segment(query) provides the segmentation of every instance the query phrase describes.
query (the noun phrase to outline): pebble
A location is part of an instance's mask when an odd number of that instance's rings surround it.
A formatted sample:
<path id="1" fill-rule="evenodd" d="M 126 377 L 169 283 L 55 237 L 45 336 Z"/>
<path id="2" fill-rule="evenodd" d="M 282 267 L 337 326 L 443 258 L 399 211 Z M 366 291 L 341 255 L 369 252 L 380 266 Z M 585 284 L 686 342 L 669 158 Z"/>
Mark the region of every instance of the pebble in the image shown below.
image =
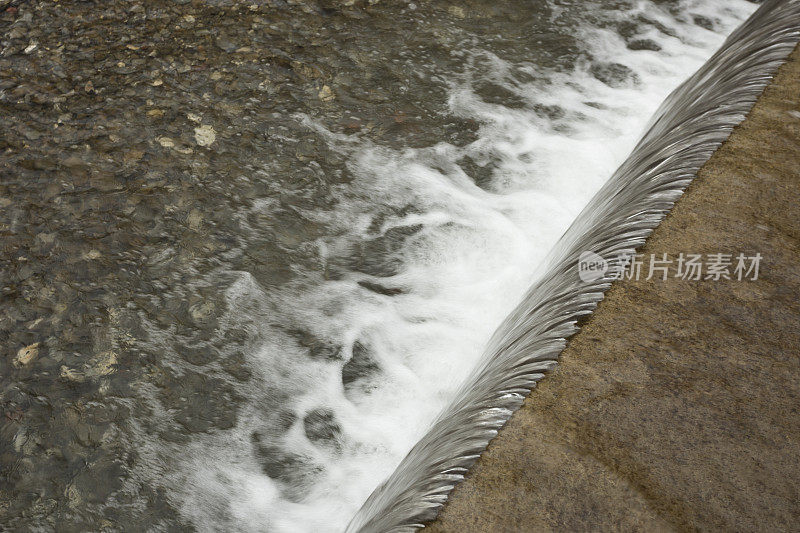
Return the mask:
<path id="1" fill-rule="evenodd" d="M 14 366 L 18 367 L 25 366 L 29 364 L 38 357 L 39 351 L 39 347 L 40 343 L 35 343 L 20 349 L 17 353 L 13 361 Z"/>
<path id="2" fill-rule="evenodd" d="M 464 19 L 466 15 L 463 8 L 459 6 L 451 6 L 448 8 L 448 12 L 453 15 L 457 17 L 457 18 Z"/>
<path id="3" fill-rule="evenodd" d="M 216 139 L 216 133 L 212 126 L 208 125 L 203 125 L 194 129 L 195 139 L 198 145 L 205 147 L 207 147 L 214 143 Z"/>
<path id="4" fill-rule="evenodd" d="M 203 219 L 202 215 L 199 210 L 193 209 L 189 214 L 187 218 L 187 222 L 190 228 L 196 230 L 200 228 L 202 224 L 202 219 Z"/>
<path id="5" fill-rule="evenodd" d="M 171 138 L 167 137 L 159 137 L 155 140 L 157 140 L 161 146 L 167 148 L 171 148 L 175 146 L 174 142 Z"/>
<path id="6" fill-rule="evenodd" d="M 71 156 L 62 161 L 62 165 L 70 169 L 74 168 L 85 167 L 86 163 L 80 158 L 75 156 Z"/>
<path id="7" fill-rule="evenodd" d="M 331 101 L 335 99 L 335 95 L 333 93 L 331 89 L 328 85 L 323 85 L 318 94 L 320 100 L 327 102 L 327 101 Z"/>
<path id="8" fill-rule="evenodd" d="M 201 322 L 210 317 L 215 309 L 214 304 L 209 301 L 206 301 L 199 304 L 194 305 L 190 307 L 190 314 L 193 319 L 197 322 Z"/>
<path id="9" fill-rule="evenodd" d="M 90 369 L 90 373 L 95 376 L 108 376 L 116 371 L 115 366 L 118 362 L 116 354 L 112 351 L 108 351 L 100 354 L 93 358 L 92 365 Z"/>
<path id="10" fill-rule="evenodd" d="M 68 381 L 77 382 L 82 382 L 86 379 L 83 373 L 75 369 L 70 368 L 64 365 L 60 369 L 60 377 Z"/>
<path id="11" fill-rule="evenodd" d="M 228 53 L 232 52 L 238 48 L 234 43 L 222 37 L 218 37 L 216 41 L 217 46 L 224 51 Z"/>

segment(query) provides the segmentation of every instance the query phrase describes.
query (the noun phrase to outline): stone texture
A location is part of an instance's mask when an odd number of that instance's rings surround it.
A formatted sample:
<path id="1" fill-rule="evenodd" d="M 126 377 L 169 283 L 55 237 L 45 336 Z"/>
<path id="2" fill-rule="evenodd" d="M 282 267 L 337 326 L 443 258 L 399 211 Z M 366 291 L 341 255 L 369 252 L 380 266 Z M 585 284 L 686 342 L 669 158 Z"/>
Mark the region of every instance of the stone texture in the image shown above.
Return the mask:
<path id="1" fill-rule="evenodd" d="M 800 299 L 800 96 L 800 51 L 796 50 L 747 118 L 705 166 L 682 199 L 648 241 L 641 253 L 676 256 L 680 253 L 762 253 L 761 273 L 757 281 L 626 280 L 615 284 L 592 317 L 570 341 L 558 367 L 541 382 L 486 451 L 464 483 L 458 485 L 437 521 L 425 528 L 434 532 L 637 530 L 725 530 L 770 531 L 795 529 L 800 521 Z"/>

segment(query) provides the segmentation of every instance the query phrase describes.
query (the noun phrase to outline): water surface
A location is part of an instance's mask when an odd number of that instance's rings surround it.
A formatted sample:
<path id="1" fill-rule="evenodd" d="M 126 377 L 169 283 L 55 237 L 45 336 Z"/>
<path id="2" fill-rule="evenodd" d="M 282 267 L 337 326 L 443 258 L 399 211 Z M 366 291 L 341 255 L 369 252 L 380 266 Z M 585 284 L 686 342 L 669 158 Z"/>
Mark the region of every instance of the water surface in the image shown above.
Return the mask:
<path id="1" fill-rule="evenodd" d="M 11 529 L 116 530 L 340 531 L 374 487 L 392 471 L 472 369 L 490 335 L 534 279 L 537 265 L 592 195 L 624 160 L 662 99 L 697 68 L 756 6 L 745 1 L 546 1 L 349 3 L 329 2 L 0 2 L 0 213 L 2 292 L 0 335 L 8 357 L 0 359 L 0 517 Z"/>

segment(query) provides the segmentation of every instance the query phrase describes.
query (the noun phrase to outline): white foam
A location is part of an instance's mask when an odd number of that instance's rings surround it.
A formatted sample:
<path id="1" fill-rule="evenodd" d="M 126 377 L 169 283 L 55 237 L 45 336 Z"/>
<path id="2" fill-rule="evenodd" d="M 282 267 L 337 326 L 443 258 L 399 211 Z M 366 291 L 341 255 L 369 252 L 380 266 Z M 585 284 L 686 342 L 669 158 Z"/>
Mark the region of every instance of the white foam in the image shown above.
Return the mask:
<path id="1" fill-rule="evenodd" d="M 630 152 L 650 117 L 665 96 L 698 67 L 720 46 L 724 37 L 755 9 L 745 1 L 687 3 L 681 12 L 701 14 L 717 22 L 716 32 L 676 19 L 648 2 L 640 2 L 635 10 L 672 28 L 679 37 L 670 37 L 653 29 L 640 37 L 658 42 L 662 51 L 629 51 L 618 34 L 592 27 L 575 28 L 581 40 L 588 43 L 596 60 L 623 64 L 634 70 L 641 83 L 612 88 L 591 76 L 588 63 L 569 73 L 536 72 L 548 82 L 522 82 L 511 77 L 514 70 L 503 58 L 479 49 L 468 51 L 468 57 L 481 58 L 480 67 L 453 79 L 449 102 L 452 113 L 481 122 L 478 140 L 462 148 L 442 143 L 432 148 L 395 150 L 357 138 L 328 133 L 324 125 L 305 119 L 306 124 L 326 136 L 331 146 L 347 154 L 355 182 L 337 192 L 339 203 L 329 223 L 342 231 L 317 243 L 326 258 L 333 258 L 355 240 L 363 238 L 378 207 L 414 205 L 418 212 L 386 219 L 381 229 L 419 224 L 424 228 L 409 238 L 403 250 L 404 268 L 398 275 L 378 281 L 405 288 L 407 292 L 390 298 L 364 290 L 355 281 L 370 278 L 361 274 L 298 291 L 296 287 L 264 293 L 246 274 L 229 291 L 230 319 L 279 313 L 282 324 L 296 324 L 322 338 L 337 339 L 344 347 L 345 360 L 356 339 L 368 346 L 382 370 L 370 383 L 370 391 L 345 393 L 340 376 L 341 361 L 312 361 L 281 329 L 262 328 L 263 345 L 248 356 L 256 375 L 244 392 L 251 401 L 235 429 L 197 439 L 182 450 L 185 459 L 169 467 L 173 481 L 172 497 L 201 531 L 341 531 L 371 490 L 388 475 L 425 430 L 472 368 L 489 337 L 533 280 L 535 268 L 586 203 Z M 300 418 L 276 443 L 318 467 L 301 497 L 287 498 L 279 483 L 266 477 L 253 454 L 250 435 L 261 428 L 268 410 L 276 408 L 271 387 L 290 397 L 289 406 Z M 330 409 L 343 430 L 340 451 L 313 445 L 302 431 L 302 414 L 319 407 Z M 491 78 L 530 103 L 521 110 L 483 102 L 472 89 L 475 80 Z M 477 186 L 456 163 L 466 155 L 478 162 L 492 160 L 497 166 L 488 191 Z M 566 118 L 551 120 L 537 114 L 532 105 L 560 106 Z M 269 203 L 255 207 L 267 211 L 275 208 Z M 631 18 L 637 13 L 618 13 L 618 17 Z"/>

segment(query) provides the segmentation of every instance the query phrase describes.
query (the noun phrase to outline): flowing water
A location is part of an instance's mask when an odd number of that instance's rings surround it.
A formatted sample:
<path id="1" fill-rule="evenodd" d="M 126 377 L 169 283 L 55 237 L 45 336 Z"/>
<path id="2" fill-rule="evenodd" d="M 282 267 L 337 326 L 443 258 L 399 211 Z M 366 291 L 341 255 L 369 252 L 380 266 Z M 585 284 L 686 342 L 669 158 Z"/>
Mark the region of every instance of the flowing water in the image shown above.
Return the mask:
<path id="1" fill-rule="evenodd" d="M 653 117 L 644 136 L 625 161 L 585 207 L 550 252 L 537 278 L 516 307 L 502 322 L 490 340 L 483 355 L 458 392 L 387 480 L 375 489 L 346 529 L 361 532 L 412 531 L 434 518 L 453 486 L 464 478 L 465 473 L 544 373 L 555 365 L 567 339 L 577 331 L 579 319 L 592 311 L 633 255 L 668 212 L 704 164 L 750 110 L 780 64 L 785 60 L 800 40 L 800 1 L 770 0 L 760 7 L 697 72 L 670 94 Z M 579 260 L 587 250 L 606 260 L 609 269 L 590 279 L 577 273 Z"/>
<path id="2" fill-rule="evenodd" d="M 406 86 L 396 87 L 423 108 L 396 113 L 385 127 L 411 130 L 409 138 L 380 139 L 336 130 L 322 116 L 286 114 L 285 142 L 298 141 L 291 130 L 310 132 L 317 143 L 338 155 L 350 179 L 340 185 L 325 160 L 307 156 L 308 181 L 325 190 L 325 206 L 312 196 L 303 202 L 263 197 L 239 214 L 244 234 L 243 252 L 256 254 L 266 231 L 278 232 L 279 246 L 298 254 L 284 258 L 295 279 L 277 286 L 266 285 L 254 269 L 223 267 L 209 276 L 228 279 L 219 331 L 244 328 L 247 336 L 244 357 L 253 376 L 246 387 L 236 387 L 245 398 L 236 425 L 174 445 L 142 437 L 152 456 L 167 464 L 152 474 L 166 480 L 182 511 L 202 530 L 340 531 L 377 483 L 388 476 L 472 370 L 489 337 L 530 283 L 536 266 L 582 208 L 630 151 L 650 116 L 669 91 L 699 67 L 754 7 L 749 3 L 728 1 L 687 4 L 534 2 L 505 5 L 485 18 L 447 27 L 409 4 L 401 15 L 414 21 L 414 37 L 379 62 L 400 65 L 411 74 Z M 429 109 L 458 120 L 452 129 L 472 128 L 470 138 L 415 143 L 414 129 L 426 130 Z M 362 53 L 373 55 L 368 43 L 359 43 Z M 453 7 L 457 20 L 464 8 Z"/>
<path id="3" fill-rule="evenodd" d="M 60 167 L 86 196 L 79 203 L 53 202 L 77 222 L 76 240 L 90 243 L 65 262 L 68 277 L 30 289 L 65 317 L 42 323 L 11 288 L 4 291 L 17 308 L 5 324 L 27 324 L 26 336 L 9 340 L 9 351 L 40 341 L 39 377 L 19 365 L 4 383 L 4 404 L 45 420 L 36 402 L 55 394 L 61 402 L 104 411 L 94 448 L 114 450 L 102 456 L 85 452 L 67 412 L 64 441 L 48 442 L 40 425 L 8 425 L 9 457 L 57 457 L 66 481 L 25 514 L 19 502 L 3 507 L 19 523 L 56 516 L 81 528 L 116 520 L 158 530 L 191 527 L 199 531 L 342 531 L 368 497 L 396 468 L 472 374 L 495 330 L 520 302 L 555 243 L 633 149 L 663 98 L 701 66 L 758 5 L 742 0 L 508 1 L 496 3 L 276 3 L 268 5 L 204 2 L 130 11 L 143 20 L 165 20 L 160 39 L 181 27 L 183 33 L 140 67 L 147 89 L 109 89 L 102 108 L 114 94 L 125 118 L 73 143 L 77 161 L 61 160 Z M 93 170 L 112 160 L 101 148 L 123 140 L 119 156 L 139 189 L 106 187 L 109 176 Z M 0 197 L 41 196 L 51 177 L 36 163 L 25 167 L 43 187 L 28 192 L 29 181 L 7 179 Z M 93 121 L 56 101 L 60 131 L 89 131 Z M 95 96 L 101 83 L 76 75 L 81 99 Z M 18 232 L 27 214 L 6 211 L 5 231 Z M 101 227 L 119 219 L 134 220 L 109 240 Z M 22 165 L 21 145 L 6 143 L 6 159 Z M 65 494 L 71 510 L 65 515 L 42 503 L 61 498 Z M 119 56 L 107 68 L 122 72 L 138 64 Z M 16 265 L 7 270 L 29 285 L 36 277 Z M 29 239 L 38 246 L 57 246 L 47 232 Z M 100 471 L 84 481 L 72 461 Z M 83 24 L 92 19 L 77 3 L 70 15 Z M 124 54 L 142 49 L 135 30 Z M 10 56 L 0 72 L 23 69 Z M 114 259 L 100 268 L 89 263 L 104 255 Z M 119 478 L 119 483 L 96 487 L 99 478 Z"/>

